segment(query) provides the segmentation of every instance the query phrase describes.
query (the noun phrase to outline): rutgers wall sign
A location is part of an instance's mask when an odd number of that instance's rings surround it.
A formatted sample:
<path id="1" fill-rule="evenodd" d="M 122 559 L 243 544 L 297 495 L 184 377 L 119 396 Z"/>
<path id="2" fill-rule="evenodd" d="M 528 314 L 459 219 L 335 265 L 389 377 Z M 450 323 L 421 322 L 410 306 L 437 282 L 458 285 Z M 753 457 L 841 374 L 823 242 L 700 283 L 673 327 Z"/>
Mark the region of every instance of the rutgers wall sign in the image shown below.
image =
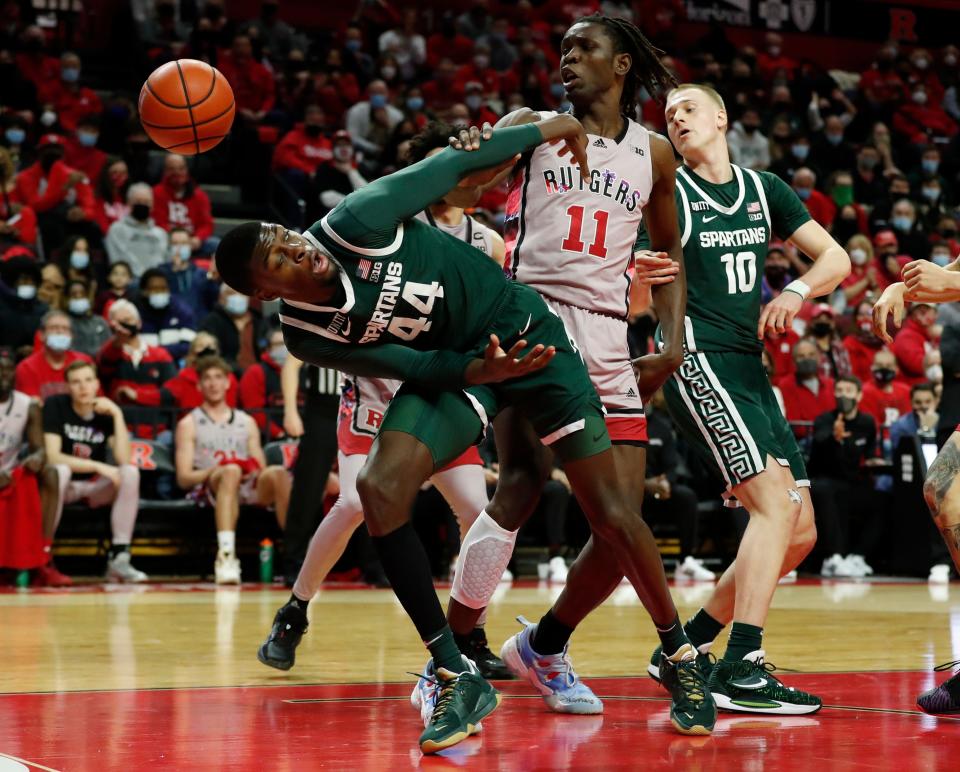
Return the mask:
<path id="1" fill-rule="evenodd" d="M 893 0 L 685 0 L 687 19 L 691 21 L 768 30 L 832 35 L 857 39 L 881 41 L 893 38 L 909 44 L 922 42 L 929 47 L 955 42 L 960 21 L 960 0 L 915 0 L 908 2 Z"/>

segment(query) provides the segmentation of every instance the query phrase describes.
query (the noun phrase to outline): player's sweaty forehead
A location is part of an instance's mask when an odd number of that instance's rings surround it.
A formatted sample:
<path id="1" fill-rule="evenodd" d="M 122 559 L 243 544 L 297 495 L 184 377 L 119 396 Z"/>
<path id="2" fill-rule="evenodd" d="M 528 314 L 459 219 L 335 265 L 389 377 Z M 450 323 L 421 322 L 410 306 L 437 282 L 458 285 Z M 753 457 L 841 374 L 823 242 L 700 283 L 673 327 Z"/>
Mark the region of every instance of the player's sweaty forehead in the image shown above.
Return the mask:
<path id="1" fill-rule="evenodd" d="M 674 91 L 669 96 L 665 108 L 665 114 L 668 121 L 681 105 L 686 102 L 692 102 L 698 106 L 706 105 L 712 101 L 706 93 L 698 89 L 689 88 Z"/>
<path id="2" fill-rule="evenodd" d="M 265 263 L 268 259 L 272 248 L 279 239 L 282 231 L 282 227 L 271 223 L 261 222 L 257 241 L 254 247 L 253 255 L 255 260 Z"/>

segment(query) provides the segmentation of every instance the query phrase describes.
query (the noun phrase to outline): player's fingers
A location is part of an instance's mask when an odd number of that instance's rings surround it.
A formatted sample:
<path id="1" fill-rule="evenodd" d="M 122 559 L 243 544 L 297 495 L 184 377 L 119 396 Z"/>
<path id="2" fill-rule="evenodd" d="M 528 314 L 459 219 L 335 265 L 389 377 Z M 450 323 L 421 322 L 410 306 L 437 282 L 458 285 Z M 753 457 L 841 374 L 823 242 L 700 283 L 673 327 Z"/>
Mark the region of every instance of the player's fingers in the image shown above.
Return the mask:
<path id="1" fill-rule="evenodd" d="M 887 320 L 889 309 L 887 305 L 883 303 L 878 303 L 873 310 L 873 326 L 875 334 L 887 343 L 893 343 L 892 339 L 887 330 Z"/>
<path id="2" fill-rule="evenodd" d="M 635 262 L 639 265 L 653 268 L 657 268 L 667 266 L 678 266 L 678 263 L 672 260 L 664 253 L 635 253 L 639 256 L 635 257 Z"/>
<path id="3" fill-rule="evenodd" d="M 472 149 L 479 149 L 480 141 L 480 129 L 474 125 L 469 128 L 469 132 L 471 143 Z"/>
<path id="4" fill-rule="evenodd" d="M 500 347 L 499 337 L 494 334 L 491 334 L 486 350 L 485 354 L 487 358 L 491 358 L 495 356 Z"/>
<path id="5" fill-rule="evenodd" d="M 527 346 L 527 342 L 524 338 L 516 342 L 507 352 L 507 356 L 511 359 L 515 359 L 519 357 L 520 352 L 524 350 Z"/>
<path id="6" fill-rule="evenodd" d="M 490 123 L 485 121 L 482 127 L 482 136 L 484 140 L 488 140 L 492 138 L 493 127 Z"/>
<path id="7" fill-rule="evenodd" d="M 663 277 L 652 277 L 648 279 L 642 279 L 640 283 L 652 286 L 656 286 L 669 284 L 675 281 L 675 276 L 665 276 Z"/>
<path id="8" fill-rule="evenodd" d="M 758 338 L 762 339 L 764 336 L 768 318 L 772 309 L 769 305 L 763 309 L 758 324 Z"/>
<path id="9" fill-rule="evenodd" d="M 586 149 L 574 140 L 573 143 L 573 154 L 579 165 L 581 176 L 584 181 L 590 181 L 590 175 L 589 162 L 586 153 Z"/>
<path id="10" fill-rule="evenodd" d="M 544 350 L 546 348 L 541 344 L 536 344 L 531 350 L 531 351 L 521 358 L 516 360 L 517 364 L 521 369 L 529 367 Z"/>
<path id="11" fill-rule="evenodd" d="M 552 346 L 544 348 L 541 345 L 542 350 L 535 357 L 525 357 L 526 364 L 525 369 L 529 372 L 541 369 L 547 365 L 556 354 L 556 349 Z"/>
<path id="12" fill-rule="evenodd" d="M 469 129 L 461 129 L 458 135 L 458 139 L 462 149 L 469 151 L 472 149 L 470 139 Z"/>

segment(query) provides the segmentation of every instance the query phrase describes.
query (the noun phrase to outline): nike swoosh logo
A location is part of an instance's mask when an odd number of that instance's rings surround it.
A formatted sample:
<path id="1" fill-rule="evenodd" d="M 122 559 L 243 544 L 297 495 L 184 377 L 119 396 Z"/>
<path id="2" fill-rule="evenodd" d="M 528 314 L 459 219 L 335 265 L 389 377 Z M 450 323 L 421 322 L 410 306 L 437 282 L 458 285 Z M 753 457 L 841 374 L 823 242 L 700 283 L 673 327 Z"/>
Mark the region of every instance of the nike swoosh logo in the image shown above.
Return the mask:
<path id="1" fill-rule="evenodd" d="M 518 334 L 522 336 L 526 333 L 530 326 L 531 321 L 532 317 L 532 314 L 528 314 L 528 319 L 524 327 L 520 330 Z"/>
<path id="2" fill-rule="evenodd" d="M 594 436 L 592 441 L 595 442 L 599 441 L 604 435 L 602 432 L 595 436 Z"/>
<path id="3" fill-rule="evenodd" d="M 738 688 L 745 689 L 752 689 L 761 688 L 768 683 L 766 679 L 758 679 L 758 681 L 754 683 L 746 684 L 740 684 Z"/>
<path id="4" fill-rule="evenodd" d="M 703 223 L 707 223 L 711 221 L 717 217 L 719 215 L 715 215 L 711 216 L 705 216 L 701 219 Z"/>

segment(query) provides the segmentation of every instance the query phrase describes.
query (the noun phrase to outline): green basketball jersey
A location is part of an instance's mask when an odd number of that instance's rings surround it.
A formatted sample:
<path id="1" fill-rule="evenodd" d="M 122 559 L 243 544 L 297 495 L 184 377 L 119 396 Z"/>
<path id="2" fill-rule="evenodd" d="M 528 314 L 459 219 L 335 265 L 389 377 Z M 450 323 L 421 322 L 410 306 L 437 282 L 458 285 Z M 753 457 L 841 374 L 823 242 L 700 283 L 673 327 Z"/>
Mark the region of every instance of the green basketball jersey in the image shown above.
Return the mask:
<path id="1" fill-rule="evenodd" d="M 791 188 L 775 175 L 764 171 L 758 172 L 732 165 L 733 180 L 722 184 L 708 182 L 684 165 L 676 170 L 676 200 L 687 282 L 687 317 L 684 342 L 690 351 L 727 351 L 760 352 L 763 342 L 757 338 L 765 260 L 774 233 L 785 240 L 811 218 L 806 208 Z M 637 245 L 644 243 L 641 235 Z"/>

